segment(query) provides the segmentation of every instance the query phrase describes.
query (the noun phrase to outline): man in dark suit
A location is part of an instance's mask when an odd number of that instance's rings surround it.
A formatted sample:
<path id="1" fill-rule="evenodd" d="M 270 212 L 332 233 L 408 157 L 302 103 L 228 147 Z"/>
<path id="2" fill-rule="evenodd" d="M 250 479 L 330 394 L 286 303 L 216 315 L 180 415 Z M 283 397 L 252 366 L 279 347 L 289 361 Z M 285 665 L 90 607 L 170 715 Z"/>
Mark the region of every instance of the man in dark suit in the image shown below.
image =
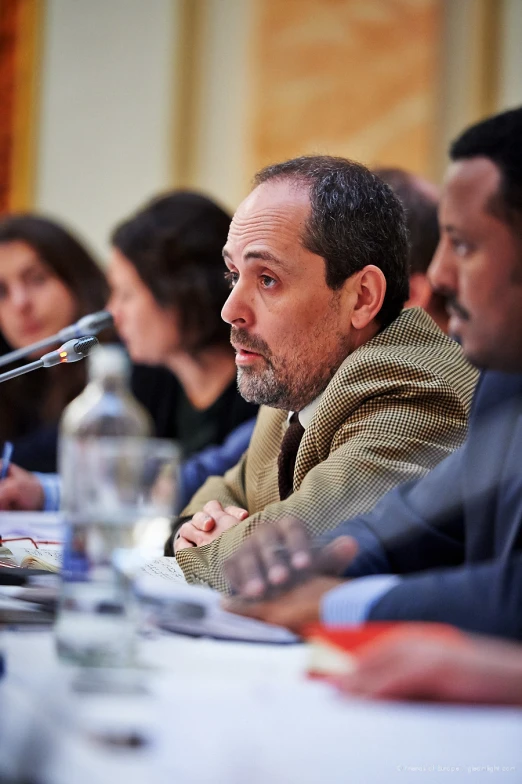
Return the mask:
<path id="1" fill-rule="evenodd" d="M 262 600 L 250 603 L 232 602 L 233 607 L 250 615 L 292 627 L 320 618 L 327 623 L 356 623 L 365 620 L 421 620 L 450 622 L 466 630 L 522 639 L 522 374 L 522 289 L 522 107 L 491 118 L 468 129 L 451 147 L 451 163 L 443 192 L 439 214 L 441 241 L 429 274 L 434 288 L 449 299 L 450 331 L 460 339 L 465 355 L 478 367 L 491 369 L 483 375 L 475 400 L 467 443 L 422 479 L 406 483 L 385 495 L 371 513 L 356 517 L 330 532 L 316 553 L 297 520 L 287 520 L 259 530 L 225 566 L 231 586 L 246 598 Z M 293 587 L 276 599 L 265 598 L 267 589 L 281 588 L 294 579 Z"/>

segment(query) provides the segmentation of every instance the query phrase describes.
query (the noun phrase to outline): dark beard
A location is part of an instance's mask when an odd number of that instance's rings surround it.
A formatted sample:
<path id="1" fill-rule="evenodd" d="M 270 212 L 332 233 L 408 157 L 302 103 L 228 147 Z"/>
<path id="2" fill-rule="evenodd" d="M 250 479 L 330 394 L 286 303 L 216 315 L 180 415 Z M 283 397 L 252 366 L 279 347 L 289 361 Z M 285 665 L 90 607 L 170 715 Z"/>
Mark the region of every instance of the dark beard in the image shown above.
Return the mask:
<path id="1" fill-rule="evenodd" d="M 337 370 L 338 366 L 326 368 L 320 376 L 311 376 L 305 372 L 290 376 L 284 365 L 276 370 L 272 363 L 267 360 L 266 367 L 261 371 L 256 371 L 252 368 L 238 368 L 237 377 L 239 391 L 243 398 L 249 402 L 289 411 L 299 411 L 314 400 L 326 387 Z"/>
<path id="2" fill-rule="evenodd" d="M 331 313 L 334 319 L 336 311 L 334 302 L 327 317 L 307 334 L 307 341 L 297 342 L 292 353 L 286 352 L 291 359 L 277 357 L 266 342 L 258 337 L 249 335 L 247 329 L 231 327 L 231 341 L 260 355 L 260 360 L 255 364 L 259 367 L 238 367 L 237 378 L 239 393 L 249 402 L 289 411 L 300 411 L 324 391 L 337 370 L 351 350 L 349 335 L 342 333 L 337 326 L 330 326 L 328 319 Z M 319 359 L 314 362 L 307 346 L 320 345 L 324 329 L 335 329 L 335 339 L 327 350 L 319 354 Z"/>

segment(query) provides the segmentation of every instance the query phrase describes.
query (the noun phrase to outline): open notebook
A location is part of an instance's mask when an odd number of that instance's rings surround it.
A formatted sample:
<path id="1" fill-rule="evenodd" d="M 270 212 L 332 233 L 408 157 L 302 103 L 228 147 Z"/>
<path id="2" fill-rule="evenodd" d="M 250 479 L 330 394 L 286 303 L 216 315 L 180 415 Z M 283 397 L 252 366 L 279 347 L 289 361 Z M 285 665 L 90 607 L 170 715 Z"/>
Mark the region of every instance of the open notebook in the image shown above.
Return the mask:
<path id="1" fill-rule="evenodd" d="M 135 581 L 137 595 L 152 609 L 157 625 L 166 630 L 183 634 L 241 641 L 284 644 L 298 642 L 299 638 L 285 629 L 229 613 L 221 608 L 221 594 L 207 587 L 188 585 L 182 571 L 174 558 L 161 556 L 153 559 L 139 567 Z M 0 561 L 9 557 L 15 565 L 58 572 L 61 566 L 61 547 L 32 548 L 9 542 L 10 548 L 0 548 Z"/>
<path id="2" fill-rule="evenodd" d="M 0 565 L 15 566 L 19 566 L 25 568 L 42 569 L 51 572 L 59 572 L 61 567 L 61 547 L 56 547 L 36 548 L 9 542 L 9 547 L 4 546 L 0 547 Z"/>
<path id="3" fill-rule="evenodd" d="M 58 545 L 37 548 L 21 545 L 15 542 L 9 542 L 7 546 L 0 546 L 0 565 L 4 564 L 8 566 L 19 566 L 25 568 L 41 569 L 55 573 L 60 571 L 62 560 L 62 547 Z M 145 574 L 171 581 L 185 583 L 185 578 L 181 569 L 173 558 L 161 556 L 153 559 L 141 566 L 139 571 Z"/>

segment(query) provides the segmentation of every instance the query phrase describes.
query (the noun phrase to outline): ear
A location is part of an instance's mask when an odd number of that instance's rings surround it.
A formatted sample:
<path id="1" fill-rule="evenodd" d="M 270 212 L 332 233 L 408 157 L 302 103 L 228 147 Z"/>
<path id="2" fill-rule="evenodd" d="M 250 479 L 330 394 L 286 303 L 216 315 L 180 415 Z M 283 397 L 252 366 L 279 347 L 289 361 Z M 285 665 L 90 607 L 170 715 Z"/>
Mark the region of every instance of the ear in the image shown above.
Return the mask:
<path id="1" fill-rule="evenodd" d="M 417 272 L 410 275 L 409 281 L 410 291 L 409 298 L 405 304 L 405 308 L 418 307 L 426 309 L 432 295 L 432 290 L 426 274 Z"/>
<path id="2" fill-rule="evenodd" d="M 358 330 L 364 329 L 377 317 L 381 309 L 386 290 L 386 280 L 382 270 L 373 265 L 368 265 L 354 276 L 356 303 L 351 316 L 351 322 L 353 327 Z"/>

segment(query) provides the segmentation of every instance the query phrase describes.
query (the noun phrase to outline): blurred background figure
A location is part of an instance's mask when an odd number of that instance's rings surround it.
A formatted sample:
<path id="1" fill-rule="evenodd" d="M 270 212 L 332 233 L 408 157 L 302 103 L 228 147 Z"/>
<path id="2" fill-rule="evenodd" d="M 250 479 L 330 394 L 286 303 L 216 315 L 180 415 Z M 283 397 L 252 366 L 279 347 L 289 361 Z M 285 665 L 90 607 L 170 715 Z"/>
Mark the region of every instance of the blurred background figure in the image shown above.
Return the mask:
<path id="1" fill-rule="evenodd" d="M 398 168 L 374 168 L 374 173 L 387 183 L 398 197 L 404 206 L 409 239 L 410 295 L 405 307 L 419 306 L 425 309 L 443 331 L 447 333 L 448 319 L 445 307 L 445 300 L 441 295 L 433 293 L 427 277 L 427 271 L 439 241 L 438 212 L 439 188 L 424 178 Z"/>
<path id="2" fill-rule="evenodd" d="M 104 309 L 108 294 L 108 288 L 104 275 L 88 252 L 76 238 L 57 223 L 35 215 L 25 214 L 4 218 L 0 223 L 0 335 L 1 353 L 27 346 L 55 333 L 86 314 Z M 86 380 L 86 366 L 83 361 L 63 367 L 58 366 L 19 377 L 0 385 L 0 439 L 14 442 L 13 461 L 29 470 L 56 471 L 56 447 L 57 423 L 64 407 L 83 390 Z"/>
<path id="3" fill-rule="evenodd" d="M 247 403 L 237 392 L 235 357 L 230 341 L 230 327 L 221 319 L 221 310 L 229 292 L 221 251 L 227 239 L 230 217 L 212 201 L 198 194 L 179 191 L 154 200 L 117 228 L 112 234 L 112 249 L 108 271 L 111 294 L 108 306 L 114 317 L 116 327 L 134 362 L 166 366 L 178 381 L 170 394 L 174 400 L 171 432 L 181 445 L 184 455 L 188 456 L 210 444 L 220 444 L 235 427 L 256 414 L 257 406 Z"/>
<path id="4" fill-rule="evenodd" d="M 221 318 L 221 309 L 228 293 L 221 253 L 228 232 L 229 216 L 211 200 L 199 194 L 179 191 L 157 198 L 115 229 L 108 272 L 111 292 L 108 306 L 114 316 L 116 327 L 134 363 L 131 390 L 152 415 L 157 436 L 176 439 L 186 460 L 182 470 L 179 502 L 181 506 L 210 474 L 221 474 L 238 461 L 249 442 L 258 406 L 246 402 L 237 392 L 234 353 L 229 341 L 229 327 Z M 60 500 L 57 477 L 35 476 L 24 471 L 56 472 L 57 423 L 65 405 L 82 390 L 86 380 L 86 362 L 69 366 L 30 374 L 0 385 L 0 391 L 10 393 L 3 419 L 9 425 L 8 407 L 17 407 L 18 430 L 6 427 L 4 438 L 15 440 L 15 450 L 8 478 L 0 486 L 0 508 L 25 509 L 41 508 L 56 509 Z M 56 282 L 48 286 L 34 287 L 34 311 L 54 314 L 48 321 L 16 335 L 11 327 L 9 334 L 11 345 L 17 348 L 53 333 L 85 313 L 102 309 L 110 293 L 104 277 L 89 254 L 60 227 L 29 215 L 23 221 L 47 226 L 50 236 L 65 234 L 82 252 L 83 263 L 67 263 L 67 283 Z M 66 293 L 93 289 L 86 270 L 99 282 L 100 294 L 95 305 L 91 297 L 87 310 L 74 308 L 75 294 Z M 58 401 L 48 416 L 35 405 L 44 382 Z M 19 278 L 28 289 L 31 271 L 22 266 L 14 283 L 10 284 L 10 300 L 21 301 Z M 74 388 L 67 372 L 78 368 Z M 75 259 L 69 247 L 64 257 L 69 262 Z M 11 319 L 11 311 L 6 311 L 5 322 Z M 24 435 L 20 447 L 18 429 Z M 0 284 L 3 268 L 0 255 Z M 52 255 L 48 246 L 44 258 Z M 61 301 L 70 302 L 67 311 Z"/>

